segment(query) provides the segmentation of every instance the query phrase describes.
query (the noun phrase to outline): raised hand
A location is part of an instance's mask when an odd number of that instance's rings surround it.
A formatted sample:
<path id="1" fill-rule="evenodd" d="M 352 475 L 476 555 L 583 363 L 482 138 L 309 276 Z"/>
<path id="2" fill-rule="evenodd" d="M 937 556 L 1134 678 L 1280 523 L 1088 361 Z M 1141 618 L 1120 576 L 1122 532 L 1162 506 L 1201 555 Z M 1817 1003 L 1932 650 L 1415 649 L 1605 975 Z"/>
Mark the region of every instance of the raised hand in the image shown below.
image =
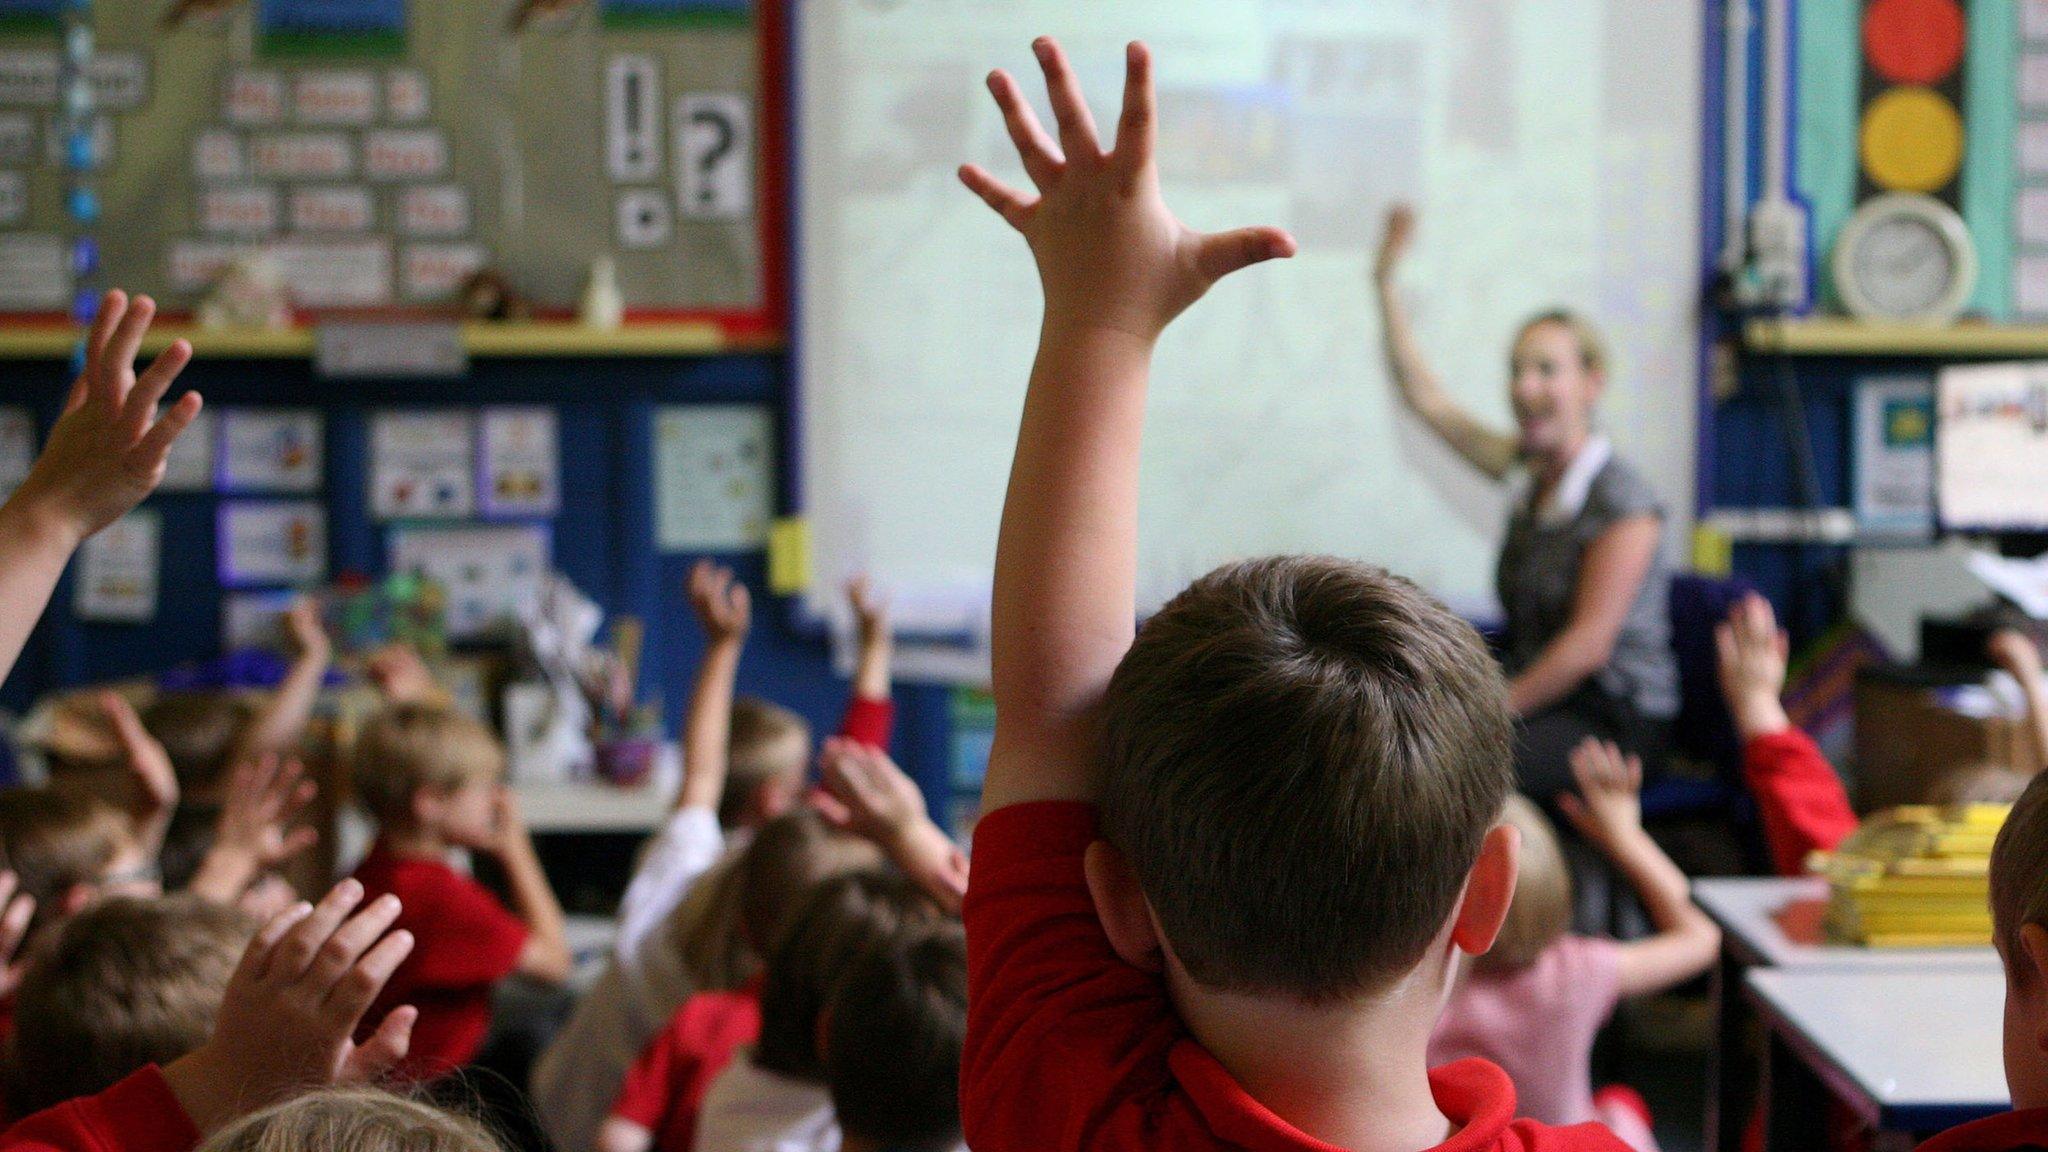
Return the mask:
<path id="1" fill-rule="evenodd" d="M 845 590 L 854 614 L 859 642 L 864 647 L 886 642 L 890 635 L 889 605 L 887 598 L 876 592 L 867 576 L 861 575 L 847 581 Z"/>
<path id="2" fill-rule="evenodd" d="M 149 296 L 130 299 L 117 289 L 106 294 L 87 339 L 87 362 L 39 458 L 13 498 L 40 509 L 76 543 L 107 525 L 147 497 L 161 481 L 170 446 L 201 409 L 200 395 L 189 392 L 159 415 L 157 405 L 192 356 L 190 345 L 181 339 L 172 343 L 138 379 L 133 364 L 156 308 Z"/>
<path id="3" fill-rule="evenodd" d="M 189 887 L 206 899 L 225 904 L 237 903 L 258 878 L 317 842 L 317 831 L 310 827 L 291 827 L 293 820 L 316 793 L 316 785 L 305 778 L 299 762 L 267 753 L 236 766 L 217 824 L 213 843 Z"/>
<path id="4" fill-rule="evenodd" d="M 392 642 L 374 653 L 365 661 L 364 671 L 387 701 L 395 704 L 429 701 L 440 694 L 440 689 L 416 650 L 403 642 Z"/>
<path id="5" fill-rule="evenodd" d="M 1040 38 L 1033 47 L 1044 74 L 1059 133 L 1057 144 L 1046 134 L 1012 78 L 999 69 L 988 82 L 1037 196 L 1014 190 L 974 164 L 960 168 L 961 180 L 1025 237 L 1035 257 L 1044 290 L 1047 328 L 1093 328 L 1124 333 L 1148 342 L 1222 277 L 1253 264 L 1295 253 L 1293 238 L 1270 226 L 1203 235 L 1182 224 L 1163 203 L 1154 156 L 1156 113 L 1149 51 L 1139 42 L 1128 46 L 1124 101 L 1114 150 L 1104 151 L 1078 81 L 1061 49 L 1051 38 Z"/>
<path id="6" fill-rule="evenodd" d="M 1611 849 L 1630 835 L 1642 832 L 1640 795 L 1642 772 L 1640 759 L 1632 755 L 1625 756 L 1613 743 L 1589 738 L 1572 751 L 1570 759 L 1578 794 L 1564 793 L 1557 798 L 1560 811 L 1593 844 Z"/>
<path id="7" fill-rule="evenodd" d="M 2031 689 L 2038 686 L 2043 670 L 2042 658 L 2039 649 L 2025 633 L 2009 628 L 1995 631 L 1987 640 L 1987 654 L 1996 664 L 2014 677 L 2023 688 Z"/>
<path id="8" fill-rule="evenodd" d="M 332 642 L 321 616 L 321 605 L 317 599 L 309 596 L 297 599 L 282 617 L 286 635 L 296 654 L 303 658 L 316 657 L 325 660 L 331 656 Z"/>
<path id="9" fill-rule="evenodd" d="M 138 844 L 152 862 L 160 848 L 181 794 L 171 759 L 161 743 L 148 732 L 131 704 L 116 692 L 101 692 L 98 703 L 112 725 L 123 756 L 123 764 L 134 785 L 130 816 Z"/>
<path id="10" fill-rule="evenodd" d="M 739 641 L 745 637 L 751 622 L 751 605 L 750 594 L 745 584 L 735 580 L 732 569 L 706 561 L 699 561 L 692 570 L 688 586 L 688 592 L 692 607 L 709 640 L 714 643 Z"/>
<path id="11" fill-rule="evenodd" d="M 819 760 L 825 796 L 812 802 L 830 822 L 874 842 L 941 904 L 956 912 L 967 888 L 968 864 L 966 856 L 929 818 L 924 796 L 915 783 L 882 751 L 853 740 L 835 738 L 827 741 Z"/>
<path id="12" fill-rule="evenodd" d="M 1778 627 L 1768 600 L 1753 592 L 1739 601 L 1715 632 L 1719 676 L 1722 691 L 1744 740 L 1790 727 L 1781 700 L 1787 674 L 1789 639 Z"/>
<path id="13" fill-rule="evenodd" d="M 27 957 L 21 954 L 36 907 L 35 899 L 21 890 L 18 876 L 10 870 L 0 870 L 0 1001 L 10 1001 L 20 985 L 28 963 Z"/>
<path id="14" fill-rule="evenodd" d="M 1412 207 L 1404 203 L 1396 203 L 1389 208 L 1373 268 L 1375 282 L 1383 284 L 1391 280 L 1402 260 L 1412 246 L 1416 217 Z"/>

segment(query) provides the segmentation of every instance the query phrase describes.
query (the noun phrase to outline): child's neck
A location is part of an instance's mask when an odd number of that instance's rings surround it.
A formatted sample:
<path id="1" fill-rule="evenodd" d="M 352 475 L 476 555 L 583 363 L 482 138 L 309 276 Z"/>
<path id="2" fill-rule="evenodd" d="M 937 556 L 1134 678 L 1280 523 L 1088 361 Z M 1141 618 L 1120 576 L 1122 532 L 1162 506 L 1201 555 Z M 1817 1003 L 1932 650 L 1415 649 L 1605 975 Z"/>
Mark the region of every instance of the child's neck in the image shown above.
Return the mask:
<path id="1" fill-rule="evenodd" d="M 1427 1049 L 1442 997 L 1419 987 L 1396 987 L 1377 998 L 1321 1007 L 1270 997 L 1221 993 L 1197 988 L 1177 973 L 1170 979 L 1174 1001 L 1189 1030 L 1251 1097 L 1304 1133 L 1353 1152 L 1416 1152 L 1442 1143 L 1453 1130 L 1436 1103 L 1428 1078 Z"/>
<path id="2" fill-rule="evenodd" d="M 387 851 L 396 856 L 414 858 L 445 859 L 452 848 L 451 842 L 436 830 L 414 823 L 402 824 L 386 824 L 380 830 L 378 839 Z"/>

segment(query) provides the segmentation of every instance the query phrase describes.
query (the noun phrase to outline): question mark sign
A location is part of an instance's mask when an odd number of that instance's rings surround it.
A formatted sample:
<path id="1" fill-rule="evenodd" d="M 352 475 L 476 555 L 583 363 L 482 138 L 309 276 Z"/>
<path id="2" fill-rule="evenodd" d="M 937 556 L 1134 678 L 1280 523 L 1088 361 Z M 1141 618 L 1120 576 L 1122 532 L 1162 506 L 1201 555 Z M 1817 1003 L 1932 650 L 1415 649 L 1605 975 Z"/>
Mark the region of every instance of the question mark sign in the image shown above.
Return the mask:
<path id="1" fill-rule="evenodd" d="M 705 206 L 710 206 L 717 199 L 717 190 L 711 178 L 712 171 L 732 151 L 735 135 L 732 124 L 720 110 L 700 106 L 691 116 L 692 127 L 711 129 L 716 141 L 698 157 L 699 180 L 698 185 L 698 201 Z"/>

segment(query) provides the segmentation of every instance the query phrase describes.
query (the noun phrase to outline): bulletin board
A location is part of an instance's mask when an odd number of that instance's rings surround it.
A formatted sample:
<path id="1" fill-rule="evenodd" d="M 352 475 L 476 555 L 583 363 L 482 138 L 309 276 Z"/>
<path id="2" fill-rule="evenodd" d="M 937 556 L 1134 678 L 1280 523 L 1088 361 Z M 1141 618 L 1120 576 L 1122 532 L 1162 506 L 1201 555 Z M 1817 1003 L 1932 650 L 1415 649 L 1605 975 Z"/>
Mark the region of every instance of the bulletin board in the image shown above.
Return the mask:
<path id="1" fill-rule="evenodd" d="M 774 313 L 775 196 L 761 182 L 776 161 L 775 117 L 760 114 L 764 91 L 774 104 L 773 14 L 760 21 L 741 0 L 96 0 L 96 91 L 101 282 L 155 294 L 173 311 L 189 310 L 229 262 L 252 249 L 270 253 L 303 311 L 429 309 L 445 304 L 476 268 L 495 267 L 542 312 L 574 308 L 594 256 L 611 253 L 629 317 L 718 319 L 733 327 L 763 326 Z M 56 118 L 60 52 L 54 0 L 0 0 L 0 314 L 63 313 L 71 304 L 68 222 Z"/>

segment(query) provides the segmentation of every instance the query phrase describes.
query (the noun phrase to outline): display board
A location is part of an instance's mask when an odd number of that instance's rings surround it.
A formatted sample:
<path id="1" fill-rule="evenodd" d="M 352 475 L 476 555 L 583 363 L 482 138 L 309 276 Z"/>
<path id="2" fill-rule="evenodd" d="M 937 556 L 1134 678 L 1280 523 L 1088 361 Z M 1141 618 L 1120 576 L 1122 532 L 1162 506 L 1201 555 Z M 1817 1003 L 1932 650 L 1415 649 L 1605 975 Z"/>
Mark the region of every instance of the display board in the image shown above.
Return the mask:
<path id="1" fill-rule="evenodd" d="M 955 181 L 956 165 L 973 160 L 1023 187 L 1024 177 L 982 81 L 998 65 L 1022 77 L 1049 122 L 1028 44 L 1048 32 L 1067 44 L 1102 123 L 1113 124 L 1125 40 L 1147 38 L 1157 59 L 1161 169 L 1168 201 L 1196 228 L 1272 223 L 1294 230 L 1301 255 L 1227 280 L 1167 335 L 1158 353 L 1142 478 L 1141 598 L 1153 603 L 1224 558 L 1282 550 L 1321 550 L 1380 562 L 1462 602 L 1487 597 L 1507 496 L 1456 461 L 1400 410 L 1382 365 L 1367 270 L 1387 204 L 1416 202 L 1422 226 L 1406 287 L 1428 355 L 1457 399 L 1506 428 L 1508 345 L 1522 318 L 1551 305 L 1581 309 L 1607 332 L 1615 364 L 1600 418 L 1624 456 L 1644 469 L 1679 521 L 1690 513 L 1693 482 L 1700 18 L 1696 7 L 1603 0 L 1168 0 L 813 1 L 798 18 L 799 349 L 802 501 L 811 520 L 820 583 L 862 568 L 911 597 L 985 601 L 1002 497 L 1040 310 L 1034 269 L 1022 240 Z"/>
<path id="2" fill-rule="evenodd" d="M 94 64 L 100 280 L 159 295 L 173 310 L 187 309 L 240 253 L 268 251 L 300 306 L 313 310 L 441 305 L 474 270 L 490 265 L 542 309 L 574 307 L 594 257 L 611 252 L 628 309 L 741 317 L 765 313 L 767 248 L 759 216 L 756 110 L 763 52 L 749 11 L 726 0 L 648 0 L 512 5 L 499 0 L 213 0 L 97 0 Z M 30 0 L 0 3 L 0 313 L 67 310 L 71 263 L 56 112 L 61 97 L 58 34 Z"/>

